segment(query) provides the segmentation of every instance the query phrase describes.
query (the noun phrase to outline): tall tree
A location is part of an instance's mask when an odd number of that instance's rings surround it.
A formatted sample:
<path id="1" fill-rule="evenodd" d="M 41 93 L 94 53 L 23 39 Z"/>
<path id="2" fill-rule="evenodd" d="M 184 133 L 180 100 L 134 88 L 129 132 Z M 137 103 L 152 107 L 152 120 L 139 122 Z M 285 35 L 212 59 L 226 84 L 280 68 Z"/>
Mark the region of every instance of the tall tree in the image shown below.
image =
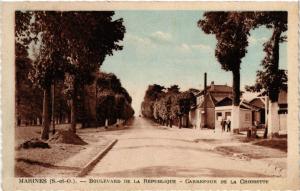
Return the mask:
<path id="1" fill-rule="evenodd" d="M 37 87 L 28 79 L 28 75 L 32 67 L 32 61 L 29 59 L 27 50 L 25 46 L 20 43 L 16 43 L 15 50 L 16 57 L 15 61 L 16 75 L 16 85 L 15 89 L 16 97 L 16 124 L 19 125 L 26 123 L 31 125 L 39 123 L 41 120 L 41 115 L 40 115 L 42 107 L 40 97 L 42 97 L 41 90 Z"/>
<path id="2" fill-rule="evenodd" d="M 33 11 L 33 19 L 34 21 L 31 25 L 31 35 L 36 38 L 40 37 L 39 44 L 40 44 L 39 49 L 38 55 L 36 59 L 33 63 L 33 69 L 30 74 L 29 78 L 38 86 L 43 90 L 43 126 L 41 134 L 41 139 L 45 139 L 45 140 L 49 138 L 50 115 L 51 91 L 51 85 L 57 80 L 63 80 L 64 76 L 65 70 L 68 64 L 67 60 L 68 52 L 67 48 L 64 46 L 67 42 L 67 39 L 63 38 L 62 36 L 64 28 L 62 24 L 61 14 L 57 12 Z"/>
<path id="3" fill-rule="evenodd" d="M 256 28 L 261 26 L 265 26 L 273 31 L 272 35 L 268 41 L 264 43 L 264 51 L 266 54 L 261 64 L 263 69 L 257 71 L 257 77 L 256 82 L 254 86 L 246 87 L 247 90 L 254 91 L 263 91 L 269 98 L 268 127 L 270 134 L 278 133 L 279 129 L 278 117 L 278 98 L 280 89 L 287 90 L 287 76 L 285 71 L 279 69 L 279 44 L 286 41 L 287 38 L 284 32 L 287 31 L 287 11 L 269 11 L 267 12 L 256 12 L 252 15 L 253 23 L 253 27 Z"/>
<path id="4" fill-rule="evenodd" d="M 16 11 L 15 14 L 15 57 L 16 79 L 16 92 L 15 90 L 16 95 L 15 100 L 16 98 L 16 117 L 17 125 L 21 125 L 21 120 L 23 117 L 27 109 L 22 102 L 23 102 L 28 99 L 23 99 L 22 95 L 25 96 L 28 89 L 29 84 L 27 79 L 27 75 L 30 70 L 31 66 L 31 61 L 28 57 L 28 51 L 27 51 L 29 43 L 30 42 L 28 34 L 31 15 L 29 12 L 25 13 L 27 12 Z"/>
<path id="5" fill-rule="evenodd" d="M 101 72 L 97 78 L 97 111 L 98 119 L 102 124 L 105 120 L 109 120 L 110 122 L 114 122 L 119 119 L 126 120 L 133 116 L 134 112 L 131 106 L 132 99 L 125 88 L 123 88 L 120 81 L 114 74 L 110 73 L 109 74 Z"/>
<path id="6" fill-rule="evenodd" d="M 65 81 L 70 83 L 69 90 L 71 101 L 71 124 L 70 129 L 75 132 L 76 130 L 76 110 L 78 89 L 86 84 L 92 83 L 94 79 L 95 73 L 103 62 L 106 55 L 112 55 L 114 50 L 121 50 L 122 46 L 118 45 L 118 42 L 123 39 L 125 31 L 122 19 L 115 20 L 111 19 L 115 12 L 107 11 L 95 12 L 97 11 L 84 12 L 66 11 L 68 12 L 52 11 L 34 11 L 31 34 L 35 35 L 36 37 L 40 35 L 40 49 L 38 58 L 34 65 L 35 70 L 32 74 L 32 79 L 44 89 L 44 125 L 42 136 L 43 139 L 47 139 L 49 130 L 49 115 L 48 113 L 50 90 L 51 85 L 57 80 L 64 78 L 66 73 L 68 74 L 68 80 Z"/>
<path id="7" fill-rule="evenodd" d="M 172 85 L 168 88 L 167 89 L 167 93 L 172 94 L 176 94 L 180 92 L 180 89 L 178 85 Z"/>
<path id="8" fill-rule="evenodd" d="M 251 27 L 250 18 L 249 20 L 246 13 L 238 12 L 205 12 L 203 19 L 198 21 L 198 26 L 207 34 L 215 34 L 217 41 L 215 52 L 215 56 L 225 71 L 231 71 L 233 76 L 233 101 L 232 124 L 232 128 L 235 129 L 239 128 L 239 115 L 240 93 L 240 69 L 241 61 L 247 52 L 246 48 L 248 45 L 248 38 Z"/>
<path id="9" fill-rule="evenodd" d="M 148 88 L 145 93 L 144 99 L 141 105 L 141 112 L 143 115 L 144 116 L 148 118 L 153 119 L 154 117 L 153 113 L 154 109 L 154 105 L 155 101 L 158 101 L 162 96 L 165 92 L 164 91 L 165 88 L 162 86 L 155 84 L 151 85 L 149 85 Z"/>
<path id="10" fill-rule="evenodd" d="M 184 116 L 186 117 L 186 122 L 185 126 L 188 127 L 189 123 L 189 116 L 188 116 L 192 106 L 196 104 L 196 98 L 192 92 L 190 91 L 186 91 L 181 93 L 180 93 L 178 98 L 178 102 L 180 107 L 180 113 Z"/>
<path id="11" fill-rule="evenodd" d="M 71 118 L 71 130 L 75 132 L 76 130 L 76 98 L 78 87 L 92 83 L 96 76 L 96 72 L 102 64 L 107 54 L 108 55 L 113 55 L 113 51 L 122 50 L 122 46 L 117 43 L 124 39 L 125 28 L 123 25 L 123 19 L 112 20 L 114 13 L 113 11 L 102 11 L 100 12 L 90 11 L 88 12 L 66 12 L 65 15 L 72 22 L 67 22 L 66 26 L 70 28 L 70 29 L 66 35 L 70 38 L 69 45 L 72 55 L 70 74 L 74 76 L 72 87 L 72 99 L 71 110 L 73 114 Z"/>

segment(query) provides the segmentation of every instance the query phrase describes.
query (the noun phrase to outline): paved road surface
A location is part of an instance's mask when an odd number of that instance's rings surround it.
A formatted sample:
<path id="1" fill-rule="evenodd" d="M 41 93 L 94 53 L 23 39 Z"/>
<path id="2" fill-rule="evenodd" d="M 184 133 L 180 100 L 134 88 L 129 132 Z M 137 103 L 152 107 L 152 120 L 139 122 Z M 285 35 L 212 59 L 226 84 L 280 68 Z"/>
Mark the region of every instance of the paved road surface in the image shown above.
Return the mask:
<path id="1" fill-rule="evenodd" d="M 229 156 L 225 156 L 213 150 L 213 142 L 218 139 L 222 141 L 228 139 L 230 135 L 217 135 L 210 130 L 203 131 L 192 129 L 186 129 L 170 128 L 159 126 L 143 118 L 136 117 L 128 129 L 117 131 L 107 131 L 105 136 L 118 138 L 118 142 L 113 148 L 94 168 L 87 176 L 100 177 L 191 177 L 199 177 L 203 176 L 212 177 L 262 177 L 267 176 L 264 172 L 262 166 L 253 165 L 250 161 L 233 158 Z"/>

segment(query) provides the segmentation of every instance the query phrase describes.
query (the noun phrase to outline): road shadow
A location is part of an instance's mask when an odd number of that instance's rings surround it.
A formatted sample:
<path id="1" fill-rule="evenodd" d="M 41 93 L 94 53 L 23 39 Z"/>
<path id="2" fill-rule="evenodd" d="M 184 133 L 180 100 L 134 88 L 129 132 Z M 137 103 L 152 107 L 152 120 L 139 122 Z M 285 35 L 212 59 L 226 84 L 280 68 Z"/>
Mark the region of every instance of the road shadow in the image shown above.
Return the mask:
<path id="1" fill-rule="evenodd" d="M 129 138 L 127 139 L 138 140 L 143 140 L 147 139 L 154 140 L 167 140 L 178 141 L 188 143 L 197 143 L 193 140 L 180 139 L 174 138 L 167 138 L 151 137 L 132 137 L 134 138 Z"/>
<path id="2" fill-rule="evenodd" d="M 118 171 L 106 173 L 97 173 L 93 174 L 93 176 L 108 177 L 121 177 L 119 178 L 126 177 L 162 177 L 217 177 L 268 177 L 272 177 L 267 175 L 258 173 L 250 172 L 239 170 L 224 170 L 212 168 L 192 168 L 194 169 L 184 167 L 172 166 L 148 166 L 150 167 L 145 167 L 127 170 L 122 171 Z"/>
<path id="3" fill-rule="evenodd" d="M 14 173 L 16 178 L 17 177 L 34 177 L 32 175 L 26 172 L 22 169 L 15 166 Z"/>
<path id="4" fill-rule="evenodd" d="M 279 150 L 264 148 L 259 146 L 249 145 L 244 145 L 242 146 L 219 146 L 214 148 L 214 152 L 218 153 L 224 156 L 232 156 L 235 154 L 241 154 L 251 159 L 256 159 L 275 158 L 286 158 L 286 152 L 283 152 Z"/>
<path id="5" fill-rule="evenodd" d="M 211 154 L 211 150 L 207 149 L 198 148 L 194 147 L 181 146 L 165 145 L 160 144 L 158 145 L 144 145 L 136 146 L 122 147 L 122 146 L 120 147 L 116 147 L 112 150 L 116 151 L 121 150 L 128 150 L 139 149 L 146 148 L 153 149 L 151 148 L 164 149 L 168 149 L 166 150 L 175 149 L 188 150 L 192 151 L 201 152 L 210 152 Z"/>
<path id="6" fill-rule="evenodd" d="M 43 167 L 52 169 L 67 170 L 78 171 L 82 169 L 78 167 L 63 166 L 59 166 L 48 163 L 38 161 L 22 158 L 16 158 L 16 162 L 22 162 L 32 165 L 38 165 Z"/>
<path id="7" fill-rule="evenodd" d="M 264 147 L 268 147 L 273 149 L 277 149 L 282 151 L 287 152 L 287 139 L 273 139 L 269 140 L 264 140 L 254 143 L 254 145 L 262 146 Z"/>

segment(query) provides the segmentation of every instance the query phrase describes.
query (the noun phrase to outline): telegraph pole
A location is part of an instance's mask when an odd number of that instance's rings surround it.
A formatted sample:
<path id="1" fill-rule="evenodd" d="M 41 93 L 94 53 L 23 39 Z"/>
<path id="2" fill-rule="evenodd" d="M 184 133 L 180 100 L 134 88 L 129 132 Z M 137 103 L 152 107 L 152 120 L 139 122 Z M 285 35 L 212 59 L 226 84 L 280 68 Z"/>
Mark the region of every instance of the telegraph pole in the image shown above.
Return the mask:
<path id="1" fill-rule="evenodd" d="M 204 97 L 203 101 L 204 105 L 203 104 L 204 110 L 203 116 L 204 118 L 203 123 L 203 127 L 206 127 L 207 125 L 207 102 L 206 98 L 207 90 L 207 74 L 205 71 L 204 76 Z"/>

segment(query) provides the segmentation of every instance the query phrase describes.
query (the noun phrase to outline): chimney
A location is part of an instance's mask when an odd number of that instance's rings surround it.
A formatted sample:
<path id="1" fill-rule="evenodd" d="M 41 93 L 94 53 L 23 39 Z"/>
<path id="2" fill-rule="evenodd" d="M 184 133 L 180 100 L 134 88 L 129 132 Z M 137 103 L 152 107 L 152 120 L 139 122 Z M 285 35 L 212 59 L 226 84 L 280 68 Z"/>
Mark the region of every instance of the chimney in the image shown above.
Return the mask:
<path id="1" fill-rule="evenodd" d="M 214 91 L 214 81 L 211 81 L 211 85 L 210 90 L 213 91 Z"/>

